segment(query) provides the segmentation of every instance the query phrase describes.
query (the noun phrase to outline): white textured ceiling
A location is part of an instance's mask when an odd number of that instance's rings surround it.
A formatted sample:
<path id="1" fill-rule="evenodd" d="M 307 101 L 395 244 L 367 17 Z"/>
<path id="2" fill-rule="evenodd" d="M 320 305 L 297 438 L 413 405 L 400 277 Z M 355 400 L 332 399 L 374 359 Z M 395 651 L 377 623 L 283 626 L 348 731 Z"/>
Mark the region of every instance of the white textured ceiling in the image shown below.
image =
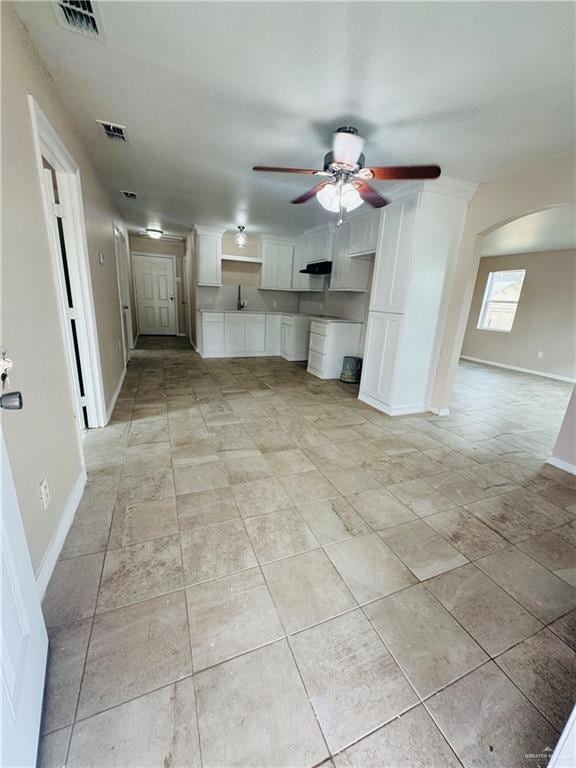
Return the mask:
<path id="1" fill-rule="evenodd" d="M 505 175 L 574 149 L 574 4 L 558 2 L 381 2 L 227 3 L 213 2 L 101 2 L 100 7 L 105 39 L 96 42 L 59 27 L 49 2 L 19 2 L 17 7 L 113 194 L 121 188 L 138 191 L 138 202 L 118 202 L 127 223 L 136 228 L 155 223 L 167 231 L 183 233 L 194 223 L 229 226 L 245 222 L 250 230 L 287 233 L 324 221 L 328 215 L 314 200 L 303 206 L 291 206 L 288 201 L 311 185 L 309 177 L 258 175 L 250 171 L 253 164 L 320 167 L 333 129 L 348 122 L 357 125 L 367 140 L 367 164 L 439 163 L 446 175 L 475 182 Z M 96 118 L 127 125 L 129 145 L 114 144 L 102 136 Z"/>
<path id="2" fill-rule="evenodd" d="M 495 230 L 485 237 L 482 252 L 482 256 L 494 256 L 533 252 L 540 252 L 570 249 L 576 249 L 576 212 L 573 206 L 565 205 L 534 213 L 515 220 Z"/>

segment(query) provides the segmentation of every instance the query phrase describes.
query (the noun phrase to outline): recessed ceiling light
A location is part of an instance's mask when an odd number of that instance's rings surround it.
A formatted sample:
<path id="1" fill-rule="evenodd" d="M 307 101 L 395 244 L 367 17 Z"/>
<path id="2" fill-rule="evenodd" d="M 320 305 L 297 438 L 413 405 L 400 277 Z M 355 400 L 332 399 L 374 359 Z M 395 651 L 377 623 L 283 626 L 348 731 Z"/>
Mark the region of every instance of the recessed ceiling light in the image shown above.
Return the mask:
<path id="1" fill-rule="evenodd" d="M 146 228 L 146 232 L 148 236 L 154 239 L 159 239 L 161 238 L 163 234 L 163 230 L 156 228 Z"/>

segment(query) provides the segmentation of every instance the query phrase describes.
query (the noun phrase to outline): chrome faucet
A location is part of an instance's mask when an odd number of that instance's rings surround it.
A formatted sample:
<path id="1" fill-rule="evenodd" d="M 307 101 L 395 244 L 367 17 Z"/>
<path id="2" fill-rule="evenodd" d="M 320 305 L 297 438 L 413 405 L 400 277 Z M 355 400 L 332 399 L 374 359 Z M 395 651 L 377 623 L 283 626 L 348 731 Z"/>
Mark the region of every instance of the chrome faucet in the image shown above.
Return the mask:
<path id="1" fill-rule="evenodd" d="M 239 311 L 243 309 L 246 305 L 246 303 L 242 301 L 241 294 L 241 286 L 239 283 L 238 287 L 238 291 L 237 308 Z"/>

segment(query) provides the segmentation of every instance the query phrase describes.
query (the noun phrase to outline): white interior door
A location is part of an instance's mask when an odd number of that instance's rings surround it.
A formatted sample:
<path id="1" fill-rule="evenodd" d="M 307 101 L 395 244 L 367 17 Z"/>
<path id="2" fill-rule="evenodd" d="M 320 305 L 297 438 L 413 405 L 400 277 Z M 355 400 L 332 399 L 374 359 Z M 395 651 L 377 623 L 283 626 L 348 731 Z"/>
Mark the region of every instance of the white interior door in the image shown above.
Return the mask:
<path id="1" fill-rule="evenodd" d="M 2 602 L 0 635 L 1 639 L 2 723 L 1 766 L 30 768 L 35 765 L 40 725 L 48 644 L 48 640 L 13 481 L 3 435 L 1 441 L 2 489 L 2 537 L 0 543 L 0 554 L 2 574 Z"/>
<path id="2" fill-rule="evenodd" d="M 139 333 L 145 335 L 176 335 L 175 286 L 174 261 L 172 257 L 168 257 L 134 254 L 134 270 L 138 313 Z"/>

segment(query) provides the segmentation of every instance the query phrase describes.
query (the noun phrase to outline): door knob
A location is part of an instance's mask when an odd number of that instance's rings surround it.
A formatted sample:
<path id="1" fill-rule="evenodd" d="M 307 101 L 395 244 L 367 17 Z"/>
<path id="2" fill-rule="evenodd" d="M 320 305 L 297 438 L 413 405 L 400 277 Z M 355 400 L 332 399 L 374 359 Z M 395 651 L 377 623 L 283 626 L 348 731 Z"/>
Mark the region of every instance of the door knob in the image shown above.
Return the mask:
<path id="1" fill-rule="evenodd" d="M 22 409 L 23 405 L 23 400 L 21 392 L 15 391 L 16 392 L 11 392 L 0 395 L 0 408 L 10 410 L 18 410 Z"/>

